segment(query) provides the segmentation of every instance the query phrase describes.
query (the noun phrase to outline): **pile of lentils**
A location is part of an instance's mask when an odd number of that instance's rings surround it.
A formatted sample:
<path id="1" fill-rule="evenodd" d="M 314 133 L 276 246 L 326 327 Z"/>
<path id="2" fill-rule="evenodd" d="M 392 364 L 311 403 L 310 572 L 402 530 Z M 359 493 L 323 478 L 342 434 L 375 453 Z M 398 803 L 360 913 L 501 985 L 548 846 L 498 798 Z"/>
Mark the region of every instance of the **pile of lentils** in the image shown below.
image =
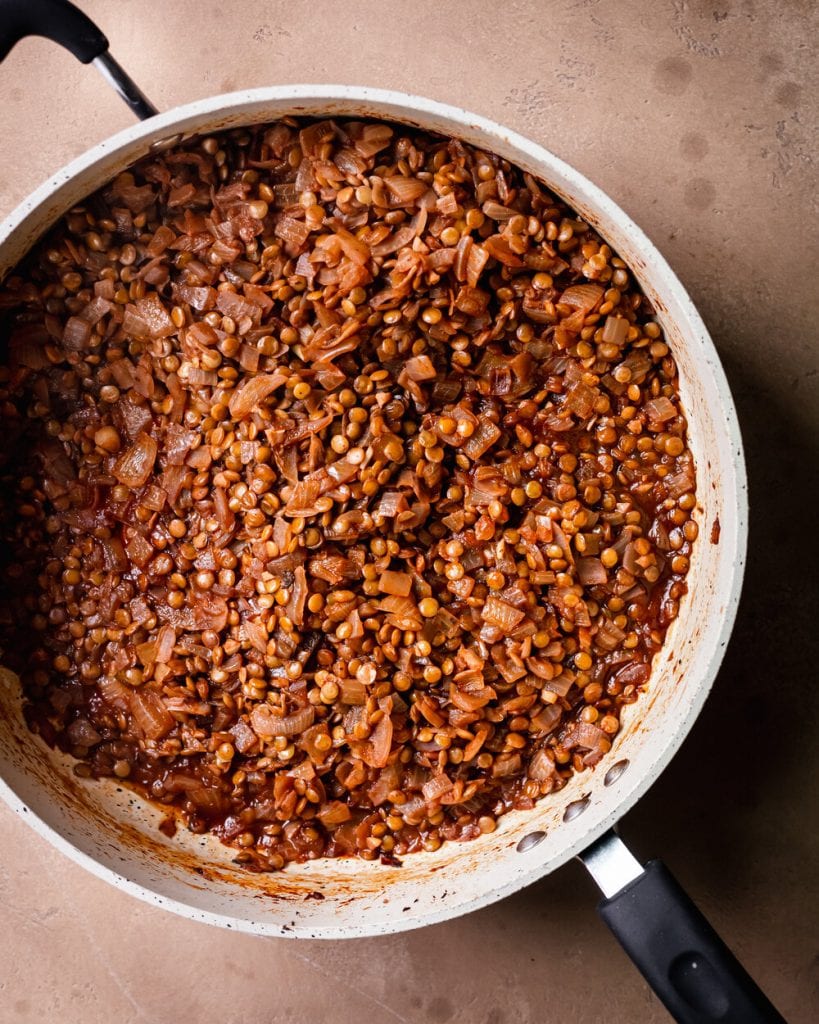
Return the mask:
<path id="1" fill-rule="evenodd" d="M 0 292 L 0 403 L 4 440 L 0 457 L 0 658 L 20 676 L 27 722 L 47 742 L 71 754 L 82 778 L 112 777 L 168 808 L 162 829 L 215 833 L 252 870 L 276 870 L 291 861 L 348 855 L 395 864 L 406 853 L 492 832 L 504 811 L 528 808 L 604 758 L 620 728 L 622 709 L 637 699 L 682 597 L 694 539 L 695 477 L 673 359 L 650 305 L 625 265 L 586 223 L 536 179 L 489 152 L 387 123 L 286 120 L 189 142 L 146 158 L 70 211 L 7 278 Z"/>

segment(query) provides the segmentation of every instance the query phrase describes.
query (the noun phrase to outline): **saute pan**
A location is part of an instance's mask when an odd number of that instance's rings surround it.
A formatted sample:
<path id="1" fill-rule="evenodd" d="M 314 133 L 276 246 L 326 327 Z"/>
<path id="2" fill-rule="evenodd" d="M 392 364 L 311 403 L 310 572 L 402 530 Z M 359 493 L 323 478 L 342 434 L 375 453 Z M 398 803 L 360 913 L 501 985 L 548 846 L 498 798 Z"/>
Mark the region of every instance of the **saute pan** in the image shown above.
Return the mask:
<path id="1" fill-rule="evenodd" d="M 672 758 L 701 710 L 717 672 L 733 624 L 742 581 L 747 529 L 746 476 L 735 408 L 714 346 L 688 295 L 659 252 L 617 205 L 584 177 L 542 147 L 482 117 L 416 96 L 361 87 L 308 85 L 264 88 L 212 97 L 159 114 L 111 56 L 104 35 L 78 9 L 60 0 L 0 0 L 0 60 L 24 35 L 42 34 L 67 47 L 84 63 L 93 63 L 142 120 L 86 152 L 33 192 L 0 227 L 0 276 L 13 267 L 60 216 L 137 159 L 194 135 L 273 120 L 287 115 L 379 118 L 451 136 L 496 153 L 544 181 L 599 231 L 632 269 L 656 311 L 676 358 L 697 473 L 699 539 L 692 553 L 688 593 L 657 657 L 646 693 L 629 709 L 612 751 L 597 769 L 581 774 L 529 811 L 506 814 L 496 831 L 468 844 L 446 843 L 436 852 L 408 856 L 400 868 L 352 859 L 314 861 L 274 875 L 251 875 L 233 865 L 230 851 L 211 838 L 185 833 L 168 840 L 157 828 L 161 812 L 109 780 L 87 784 L 75 776 L 68 761 L 31 734 L 23 722 L 18 680 L 0 668 L 0 794 L 46 840 L 101 878 L 149 902 L 193 919 L 260 935 L 337 938 L 384 934 L 442 921 L 489 904 L 533 882 L 578 855 L 605 894 L 598 911 L 675 1018 L 688 1023 L 715 1021 L 749 1024 L 782 1020 L 660 862 L 638 863 L 613 830 L 617 821 L 645 792 Z"/>

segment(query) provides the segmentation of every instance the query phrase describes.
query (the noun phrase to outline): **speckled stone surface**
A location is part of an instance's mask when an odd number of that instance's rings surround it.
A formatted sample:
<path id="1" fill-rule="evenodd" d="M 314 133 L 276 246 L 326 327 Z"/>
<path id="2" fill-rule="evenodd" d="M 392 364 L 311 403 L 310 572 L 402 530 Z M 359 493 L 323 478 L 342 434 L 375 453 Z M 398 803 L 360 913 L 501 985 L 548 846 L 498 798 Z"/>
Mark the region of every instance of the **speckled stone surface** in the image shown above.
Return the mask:
<path id="1" fill-rule="evenodd" d="M 464 106 L 503 122 L 546 145 L 608 191 L 653 238 L 689 289 L 714 336 L 739 406 L 751 484 L 751 552 L 739 620 L 713 696 L 673 764 L 621 826 L 640 856 L 662 856 L 793 1024 L 818 1020 L 817 925 L 816 576 L 810 532 L 817 522 L 817 194 L 817 111 L 819 6 L 809 0 L 620 0 L 407 2 L 257 2 L 80 0 L 107 32 L 113 52 L 162 109 L 216 92 L 286 82 L 344 82 L 402 89 Z M 19 1024 L 218 1021 L 222 1024 L 301 1024 L 306 1021 L 494 1024 L 614 1022 L 660 1024 L 667 1014 L 595 917 L 596 892 L 580 866 L 572 864 L 523 893 L 470 917 L 410 934 L 340 944 L 254 939 L 187 922 L 124 896 L 66 861 L 2 806 L 0 813 L 0 1020 Z M 92 71 L 42 39 L 21 43 L 0 69 L 0 216 L 68 159 L 130 122 L 128 112 Z"/>

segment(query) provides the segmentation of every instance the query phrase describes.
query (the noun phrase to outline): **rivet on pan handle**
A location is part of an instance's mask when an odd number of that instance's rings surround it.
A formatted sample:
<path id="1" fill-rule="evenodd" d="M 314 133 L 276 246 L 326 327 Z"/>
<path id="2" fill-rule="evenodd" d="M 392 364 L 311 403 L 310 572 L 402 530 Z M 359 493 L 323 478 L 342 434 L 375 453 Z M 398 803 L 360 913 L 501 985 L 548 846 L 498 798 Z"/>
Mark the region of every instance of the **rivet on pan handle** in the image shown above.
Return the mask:
<path id="1" fill-rule="evenodd" d="M 740 964 L 664 865 L 655 859 L 642 867 L 614 831 L 610 830 L 581 854 L 580 858 L 606 897 L 598 906 L 598 912 L 678 1024 L 785 1024 L 784 1020 Z"/>
<path id="2" fill-rule="evenodd" d="M 0 0 L 0 62 L 4 59 L 17 42 L 30 35 L 38 35 L 53 40 L 66 48 L 84 64 L 93 63 L 105 79 L 116 91 L 137 117 L 144 120 L 159 112 L 109 52 L 107 38 L 97 26 L 81 11 L 67 0 Z"/>

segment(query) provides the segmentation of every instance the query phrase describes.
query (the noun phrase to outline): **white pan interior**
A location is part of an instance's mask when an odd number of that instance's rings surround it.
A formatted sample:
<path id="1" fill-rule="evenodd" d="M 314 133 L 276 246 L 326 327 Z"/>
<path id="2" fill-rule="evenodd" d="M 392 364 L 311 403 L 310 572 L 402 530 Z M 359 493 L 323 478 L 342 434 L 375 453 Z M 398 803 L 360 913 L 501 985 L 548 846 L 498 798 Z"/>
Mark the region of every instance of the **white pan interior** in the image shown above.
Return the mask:
<path id="1" fill-rule="evenodd" d="M 391 932 L 442 920 L 495 901 L 559 867 L 609 827 L 642 795 L 673 755 L 699 712 L 717 672 L 734 618 L 741 584 L 747 532 L 746 480 L 735 410 L 721 366 L 706 329 L 679 281 L 647 238 L 616 205 L 586 179 L 543 148 L 491 122 L 464 111 L 404 94 L 346 86 L 287 86 L 236 93 L 194 103 L 127 129 L 70 164 L 34 193 L 0 227 L 0 277 L 14 265 L 59 216 L 165 138 L 273 120 L 284 115 L 377 117 L 419 126 L 495 152 L 537 176 L 595 226 L 631 268 L 655 306 L 679 366 L 681 391 L 697 466 L 700 535 L 690 564 L 689 592 L 657 658 L 647 691 L 628 711 L 612 751 L 597 769 L 574 777 L 562 791 L 543 800 L 534 811 L 507 814 L 495 833 L 464 844 L 444 844 L 437 853 L 408 856 L 400 869 L 356 860 L 326 860 L 291 866 L 278 875 L 252 875 L 231 865 L 231 851 L 212 839 L 180 832 L 170 841 L 157 830 L 160 814 L 128 791 L 109 782 L 87 783 L 73 776 L 69 760 L 48 750 L 23 724 L 17 679 L 0 668 L 0 795 L 45 838 L 95 874 L 140 897 L 195 919 L 262 934 L 314 937 L 351 937 Z"/>

